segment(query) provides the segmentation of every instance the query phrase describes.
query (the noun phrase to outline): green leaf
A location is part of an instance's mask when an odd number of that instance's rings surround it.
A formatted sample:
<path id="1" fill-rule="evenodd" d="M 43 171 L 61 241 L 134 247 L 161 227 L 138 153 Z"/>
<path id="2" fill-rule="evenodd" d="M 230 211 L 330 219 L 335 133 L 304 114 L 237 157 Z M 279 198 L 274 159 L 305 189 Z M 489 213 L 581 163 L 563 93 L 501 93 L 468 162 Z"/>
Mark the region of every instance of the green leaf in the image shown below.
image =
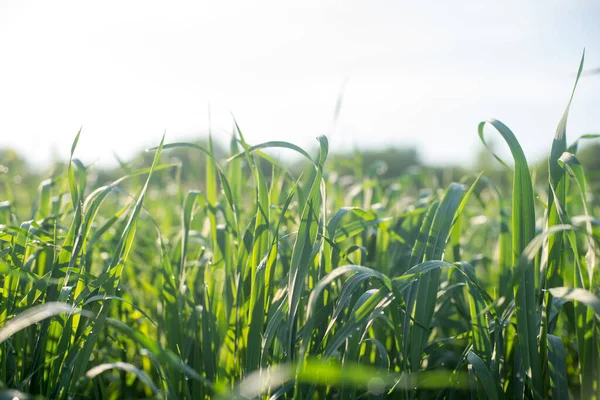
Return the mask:
<path id="1" fill-rule="evenodd" d="M 498 381 L 494 379 L 491 373 L 486 365 L 480 357 L 472 351 L 467 352 L 467 359 L 474 371 L 479 381 L 482 385 L 484 389 L 486 395 L 488 399 L 492 400 L 496 400 L 502 398 L 502 391 Z"/>
<path id="2" fill-rule="evenodd" d="M 554 297 L 558 297 L 570 301 L 575 301 L 579 302 L 592 309 L 598 318 L 600 318 L 600 299 L 595 295 L 587 290 L 579 288 L 558 287 L 549 289 L 548 290 Z"/>

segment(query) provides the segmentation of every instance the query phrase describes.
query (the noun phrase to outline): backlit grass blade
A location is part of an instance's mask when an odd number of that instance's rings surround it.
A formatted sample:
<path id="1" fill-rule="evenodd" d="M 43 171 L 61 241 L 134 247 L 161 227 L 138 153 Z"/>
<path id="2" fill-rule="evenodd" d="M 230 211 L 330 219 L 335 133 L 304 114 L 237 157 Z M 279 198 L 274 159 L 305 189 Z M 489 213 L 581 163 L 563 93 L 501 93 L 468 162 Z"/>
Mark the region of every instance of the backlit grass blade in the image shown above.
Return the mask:
<path id="1" fill-rule="evenodd" d="M 47 265 L 50 272 L 50 279 L 56 283 L 49 286 L 45 294 L 45 302 L 66 302 L 71 292 L 72 285 L 70 281 L 71 274 L 77 263 L 83 244 L 81 229 L 83 214 L 83 195 L 85 179 L 84 167 L 73 159 L 74 153 L 82 131 L 78 131 L 71 147 L 71 151 L 67 171 L 67 185 L 70 196 L 73 215 L 68 232 L 59 250 L 54 252 L 52 262 Z M 49 341 L 49 337 L 62 337 L 69 341 L 72 333 L 72 320 L 70 319 L 59 322 L 49 319 L 42 321 L 41 333 L 37 339 L 34 358 L 34 362 L 33 390 L 37 392 L 41 389 L 37 385 L 43 381 L 41 375 L 42 367 L 46 362 L 46 358 L 53 359 L 50 363 L 49 381 L 56 381 L 62 363 L 62 359 L 66 353 L 64 347 L 66 343 L 61 343 Z"/>
<path id="2" fill-rule="evenodd" d="M 577 158 L 572 153 L 564 152 L 558 160 L 560 167 L 564 168 L 575 181 L 578 189 L 581 202 L 585 216 L 589 216 L 587 193 L 587 186 L 586 177 L 582 167 Z M 593 228 L 590 220 L 588 219 L 585 224 L 588 235 L 588 246 L 586 260 L 588 268 L 587 273 L 587 281 L 590 288 L 593 286 L 594 273 L 597 263 L 597 258 L 595 249 L 596 247 L 592 239 L 593 237 Z"/>
<path id="3" fill-rule="evenodd" d="M 251 254 L 248 260 L 251 282 L 251 289 L 249 305 L 249 325 L 248 342 L 257 344 L 260 343 L 264 328 L 265 302 L 266 263 L 260 263 L 267 255 L 269 247 L 269 230 L 270 206 L 267 183 L 265 178 L 259 167 L 255 164 L 253 159 L 251 159 L 256 187 L 256 211 L 254 231 L 254 242 Z M 250 345 L 248 348 L 248 359 L 246 367 L 248 371 L 252 371 L 258 368 L 261 357 L 261 347 L 257 345 Z M 247 149 L 248 157 L 251 152 Z"/>
<path id="4" fill-rule="evenodd" d="M 478 355 L 471 351 L 467 355 L 467 359 L 472 366 L 475 373 L 488 399 L 492 400 L 496 400 L 502 398 L 502 391 L 498 381 L 493 378 L 493 376 L 484 362 Z"/>
<path id="5" fill-rule="evenodd" d="M 93 330 L 90 330 L 88 334 L 79 338 L 83 343 L 81 348 L 74 347 L 67 355 L 65 361 L 69 368 L 63 368 L 60 372 L 59 384 L 54 388 L 54 395 L 62 395 L 73 392 L 74 388 L 70 383 L 77 382 L 84 372 L 89 361 L 92 352 L 98 338 L 105 325 L 110 309 L 110 303 L 94 308 L 94 312 L 98 314 L 92 323 Z M 128 220 L 122 232 L 113 257 L 106 272 L 112 277 L 107 282 L 105 289 L 108 295 L 115 295 L 116 289 L 123 270 L 125 261 L 128 256 L 132 246 L 138 220 L 142 207 L 144 199 L 154 168 L 158 163 L 164 141 L 164 136 L 154 157 L 152 166 L 145 183 L 132 209 Z"/>
<path id="6" fill-rule="evenodd" d="M 420 277 L 417 281 L 407 300 L 407 312 L 419 323 L 412 326 L 408 340 L 410 350 L 409 354 L 411 370 L 415 371 L 420 369 L 423 348 L 427 342 L 430 332 L 428 331 L 433 317 L 440 277 L 440 270 L 436 269 Z M 457 184 L 451 184 L 447 190 L 436 211 L 431 227 L 424 251 L 423 261 L 441 260 L 451 228 L 464 193 L 464 186 Z"/>
<path id="7" fill-rule="evenodd" d="M 219 234 L 218 221 L 218 209 L 217 205 L 218 199 L 217 166 L 214 156 L 206 158 L 205 188 L 212 254 L 211 262 L 204 271 L 204 288 L 202 308 L 203 319 L 201 324 L 204 365 L 208 380 L 214 381 L 217 377 L 218 357 L 224 338 L 228 321 L 228 308 L 225 303 L 224 293 L 226 278 L 226 272 L 224 255 L 226 250 L 221 247 L 222 243 L 218 239 Z M 214 154 L 212 135 L 209 135 L 207 152 Z"/>
<path id="8" fill-rule="evenodd" d="M 600 298 L 589 291 L 584 289 L 578 288 L 557 287 L 548 289 L 548 290 L 554 297 L 558 297 L 570 301 L 575 301 L 580 303 L 588 307 L 595 313 L 596 317 L 600 319 Z"/>
<path id="9" fill-rule="evenodd" d="M 498 258 L 499 280 L 500 288 L 506 288 L 510 283 L 514 258 L 512 250 L 512 243 L 509 218 L 506 207 L 504 197 L 497 186 L 487 177 L 481 176 L 480 180 L 488 186 L 497 198 L 498 204 L 499 219 L 498 250 Z M 513 297 L 512 291 L 506 291 L 498 290 L 497 293 L 507 296 L 503 301 L 505 305 L 509 304 Z M 500 306 L 501 309 L 505 307 Z"/>
<path id="10" fill-rule="evenodd" d="M 52 187 L 55 183 L 53 179 L 47 179 L 41 183 L 38 193 L 38 197 L 36 200 L 34 207 L 32 211 L 32 219 L 39 219 L 49 217 L 51 212 L 51 194 L 50 192 Z"/>
<path id="11" fill-rule="evenodd" d="M 600 138 L 600 134 L 585 134 L 580 136 L 577 140 L 570 145 L 566 151 L 567 151 L 574 154 L 577 153 L 580 141 L 583 140 L 595 139 Z"/>
<path id="12" fill-rule="evenodd" d="M 493 119 L 479 124 L 479 136 L 484 143 L 484 126 L 488 123 L 494 127 L 501 135 L 508 145 L 514 160 L 514 166 L 512 200 L 512 235 L 513 265 L 516 265 L 521 254 L 535 235 L 535 213 L 533 188 L 528 164 L 522 149 L 512 131 L 505 125 L 497 120 Z M 537 309 L 535 278 L 535 267 L 532 263 L 521 270 L 519 280 L 514 291 L 516 310 L 518 339 L 523 359 L 523 364 L 527 373 L 531 378 L 533 384 L 532 391 L 540 396 L 544 391 L 544 380 L 538 348 Z"/>
<path id="13" fill-rule="evenodd" d="M 0 344 L 17 332 L 39 322 L 51 317 L 62 314 L 68 314 L 81 313 L 82 311 L 68 304 L 56 302 L 49 302 L 33 307 L 32 307 L 8 321 L 0 330 Z"/>
<path id="14" fill-rule="evenodd" d="M 565 353 L 565 349 L 561 338 L 553 335 L 548 335 L 548 364 L 551 392 L 552 390 L 552 398 L 561 399 L 567 399 L 569 395 L 567 377 L 567 363 Z"/>
<path id="15" fill-rule="evenodd" d="M 277 266 L 276 260 L 278 252 L 280 239 L 277 233 L 273 237 L 268 253 L 262 261 L 259 268 L 265 268 L 265 308 L 269 315 L 266 324 L 266 328 L 262 336 L 261 363 L 261 367 L 266 366 L 271 343 L 275 340 L 275 336 L 278 332 L 277 330 L 284 322 L 283 318 L 286 310 L 287 300 L 283 291 L 279 293 L 279 299 L 275 301 L 273 296 L 277 295 L 277 290 L 275 278 L 275 269 Z M 301 179 L 301 176 L 292 186 L 289 191 L 286 199 L 281 208 L 281 212 L 276 227 L 275 232 L 279 232 L 286 218 L 286 214 L 295 195 Z"/>
<path id="16" fill-rule="evenodd" d="M 326 137 L 319 137 L 320 148 L 319 159 L 314 177 L 313 177 L 307 201 L 304 206 L 301 214 L 301 218 L 297 236 L 295 241 L 291 258 L 288 284 L 289 296 L 288 294 L 289 304 L 287 326 L 287 333 L 288 337 L 286 345 L 286 349 L 288 352 L 288 359 L 291 359 L 292 354 L 295 341 L 295 328 L 297 315 L 300 304 L 301 295 L 304 289 L 305 280 L 310 268 L 314 261 L 314 248 L 317 244 L 317 233 L 319 228 L 320 210 L 320 204 L 321 200 L 320 195 L 321 182 L 323 171 L 323 165 L 327 157 L 328 149 L 328 143 Z"/>
<path id="17" fill-rule="evenodd" d="M 439 200 L 435 200 L 429 207 L 424 219 L 423 220 L 414 244 L 412 250 L 408 267 L 411 268 L 422 261 L 425 253 L 426 245 L 429 239 L 429 235 L 434 218 L 439 207 Z M 407 291 L 404 297 L 406 304 L 406 311 L 402 328 L 402 336 L 397 338 L 398 342 L 403 345 L 403 365 L 405 370 L 409 370 L 410 366 L 409 347 L 410 343 L 409 339 L 411 331 L 411 327 L 412 311 L 415 306 L 416 296 L 415 294 L 418 287 L 417 283 L 413 282 L 408 286 Z M 397 333 L 400 334 L 399 328 Z"/>
<path id="18" fill-rule="evenodd" d="M 303 149 L 291 143 L 282 141 L 269 141 L 261 144 L 249 147 L 243 152 L 234 155 L 227 159 L 226 162 L 230 162 L 246 155 L 246 153 L 251 154 L 261 149 L 272 148 L 284 148 L 292 150 L 300 154 L 308 160 L 316 164 L 313 160 L 311 156 Z"/>
<path id="19" fill-rule="evenodd" d="M 325 288 L 335 279 L 347 273 L 361 273 L 365 275 L 365 277 L 372 277 L 377 279 L 383 283 L 387 288 L 391 290 L 391 282 L 389 278 L 377 271 L 362 266 L 352 265 L 347 265 L 336 268 L 319 282 L 311 292 L 308 302 L 307 307 L 306 323 L 304 326 L 304 332 L 301 346 L 299 354 L 301 358 L 306 357 L 310 350 L 311 336 L 313 332 L 314 321 L 313 316 L 314 315 L 319 297 Z"/>
<path id="20" fill-rule="evenodd" d="M 467 292 L 469 311 L 470 310 L 472 338 L 474 350 L 473 352 L 486 366 L 486 368 L 490 368 L 492 364 L 492 341 L 490 335 L 490 329 L 486 312 L 487 304 L 478 291 L 472 289 L 469 283 Z M 462 271 L 470 277 L 471 281 L 475 281 L 474 271 L 473 266 L 463 263 Z"/>
<path id="21" fill-rule="evenodd" d="M 192 369 L 173 353 L 163 348 L 157 343 L 153 341 L 141 332 L 135 330 L 123 323 L 107 317 L 106 324 L 120 333 L 126 336 L 139 345 L 151 352 L 163 366 L 173 368 L 184 373 L 190 378 L 203 382 L 207 387 L 212 388 L 213 384 L 204 378 Z"/>
<path id="22" fill-rule="evenodd" d="M 546 224 L 547 228 L 563 223 L 567 223 L 566 211 L 567 199 L 567 187 L 568 181 L 564 170 L 559 164 L 559 159 L 567 149 L 566 126 L 571 105 L 574 95 L 583 67 L 585 55 L 585 51 L 581 59 L 579 68 L 570 98 L 556 131 L 548 161 L 549 178 L 548 201 Z M 566 258 L 565 238 L 562 234 L 549 237 L 547 246 L 544 250 L 540 274 L 540 288 L 552 287 L 562 285 L 564 278 L 564 273 Z M 547 337 L 549 328 L 547 319 L 551 302 L 547 291 L 544 297 L 544 308 L 540 338 L 540 352 L 542 365 L 548 365 Z"/>
<path id="23" fill-rule="evenodd" d="M 159 391 L 158 387 L 154 384 L 149 376 L 143 371 L 131 364 L 122 362 L 115 362 L 113 363 L 107 363 L 96 366 L 86 372 L 85 377 L 90 380 L 107 371 L 112 370 L 119 370 L 131 373 L 136 376 L 139 380 L 149 387 L 155 395 Z"/>

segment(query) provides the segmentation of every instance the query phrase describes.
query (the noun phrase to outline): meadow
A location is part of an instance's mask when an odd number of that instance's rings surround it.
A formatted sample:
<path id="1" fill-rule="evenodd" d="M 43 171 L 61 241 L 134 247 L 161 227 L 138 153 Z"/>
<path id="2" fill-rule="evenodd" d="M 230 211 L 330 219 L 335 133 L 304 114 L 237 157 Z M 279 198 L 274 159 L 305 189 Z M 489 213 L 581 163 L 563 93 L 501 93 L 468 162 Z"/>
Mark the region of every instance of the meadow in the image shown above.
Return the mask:
<path id="1" fill-rule="evenodd" d="M 507 185 L 478 172 L 448 182 L 424 169 L 385 179 L 381 177 L 382 162 L 362 169 L 360 157 L 344 165 L 328 160 L 328 138 L 317 137 L 318 150 L 312 154 L 286 141 L 249 145 L 237 124 L 226 156 L 216 157 L 211 139 L 206 146 L 186 142 L 164 143 L 149 151 L 154 160 L 140 169 L 124 163 L 121 177 L 109 183 L 101 182 L 95 170 L 77 159 L 77 134 L 65 170 L 36 185 L 4 181 L 0 202 L 0 398 L 114 399 L 125 398 L 239 398 L 310 399 L 314 398 L 483 399 L 600 398 L 600 275 L 598 266 L 600 231 L 598 198 L 588 188 L 588 173 L 577 160 L 578 140 L 567 140 L 566 127 L 572 96 L 555 132 L 542 179 L 532 173 L 515 134 L 498 119 L 480 123 L 477 130 L 483 142 L 493 133 L 508 145 L 512 159 L 499 159 Z M 274 148 L 300 155 L 309 167 L 300 175 L 291 172 L 288 165 L 268 155 Z M 197 155 L 202 164 L 185 162 L 170 156 L 175 150 Z M 190 170 L 203 170 L 203 179 L 196 182 L 181 177 Z M 19 193 L 32 193 L 28 206 L 14 202 Z"/>

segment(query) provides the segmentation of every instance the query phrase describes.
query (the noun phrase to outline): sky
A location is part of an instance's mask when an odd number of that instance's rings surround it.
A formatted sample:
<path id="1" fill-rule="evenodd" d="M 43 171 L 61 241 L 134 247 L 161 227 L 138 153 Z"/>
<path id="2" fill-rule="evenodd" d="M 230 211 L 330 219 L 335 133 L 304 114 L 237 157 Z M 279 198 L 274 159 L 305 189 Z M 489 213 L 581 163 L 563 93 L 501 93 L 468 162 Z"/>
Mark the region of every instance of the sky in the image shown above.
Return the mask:
<path id="1" fill-rule="evenodd" d="M 38 166 L 56 157 L 68 159 L 71 143 L 80 127 L 83 132 L 75 155 L 88 163 L 110 164 L 158 143 L 164 132 L 168 141 L 199 138 L 211 126 L 215 138 L 225 143 L 231 133 L 233 115 L 250 144 L 283 139 L 308 148 L 317 147 L 316 136 L 328 133 L 332 151 L 399 146 L 417 146 L 426 161 L 444 164 L 471 162 L 481 147 L 477 133 L 477 123 L 492 117 L 501 120 L 515 132 L 529 158 L 541 158 L 549 150 L 557 124 L 568 100 L 584 47 L 586 51 L 586 70 L 600 68 L 600 1 L 381 1 L 142 1 L 52 1 L 0 0 L 0 147 L 15 148 Z M 600 74 L 588 74 L 581 79 L 569 118 L 568 139 L 600 131 Z M 344 96 L 337 124 L 332 122 L 340 92 Z"/>

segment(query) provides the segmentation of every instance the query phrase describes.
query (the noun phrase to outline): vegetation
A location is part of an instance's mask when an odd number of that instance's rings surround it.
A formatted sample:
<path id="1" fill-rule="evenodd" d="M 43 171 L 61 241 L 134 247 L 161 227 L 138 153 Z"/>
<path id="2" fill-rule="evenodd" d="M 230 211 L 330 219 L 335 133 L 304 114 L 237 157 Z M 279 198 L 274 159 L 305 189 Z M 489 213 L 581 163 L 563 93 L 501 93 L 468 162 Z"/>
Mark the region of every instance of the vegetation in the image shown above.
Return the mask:
<path id="1" fill-rule="evenodd" d="M 99 186 L 112 175 L 101 175 L 74 158 L 78 134 L 66 170 L 42 182 L 33 194 L 30 179 L 5 179 L 0 212 L 0 398 L 295 398 L 527 398 L 600 398 L 600 312 L 598 254 L 600 235 L 597 198 L 588 192 L 588 173 L 577 160 L 577 146 L 566 146 L 567 108 L 558 126 L 544 173 L 532 174 L 515 135 L 500 121 L 491 120 L 478 125 L 482 140 L 489 124 L 509 146 L 513 159 L 501 176 L 443 174 L 427 168 L 409 168 L 401 175 L 387 174 L 384 163 L 359 155 L 350 164 L 342 157 L 328 161 L 328 138 L 318 137 L 319 149 L 315 156 L 287 142 L 270 142 L 250 147 L 237 125 L 227 156 L 208 143 L 160 143 L 143 169 L 124 163 L 121 177 Z M 300 154 L 310 166 L 298 176 L 262 150 L 279 147 Z M 30 213 L 23 203 L 34 195 Z"/>

